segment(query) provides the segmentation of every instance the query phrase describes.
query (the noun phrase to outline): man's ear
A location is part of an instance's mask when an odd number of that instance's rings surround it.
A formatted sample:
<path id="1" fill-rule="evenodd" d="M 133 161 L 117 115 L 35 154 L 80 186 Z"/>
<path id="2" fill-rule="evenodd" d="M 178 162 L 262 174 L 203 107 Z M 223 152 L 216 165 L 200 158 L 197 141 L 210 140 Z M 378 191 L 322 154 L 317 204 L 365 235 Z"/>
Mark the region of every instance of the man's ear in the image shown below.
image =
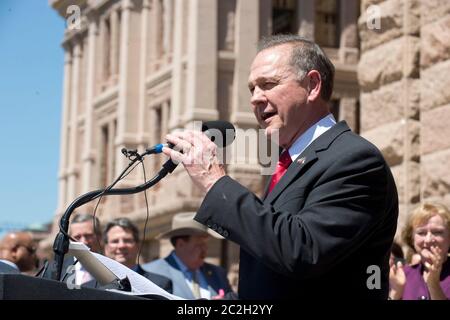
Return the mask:
<path id="1" fill-rule="evenodd" d="M 18 253 L 20 246 L 18 245 L 14 246 L 10 251 L 10 258 L 14 261 L 12 262 L 17 263 L 18 259 L 17 256 L 18 258 Z"/>
<path id="2" fill-rule="evenodd" d="M 312 70 L 308 72 L 307 77 L 309 81 L 308 82 L 308 102 L 312 102 L 317 100 L 320 96 L 321 92 L 321 85 L 322 83 L 320 73 L 316 70 Z"/>

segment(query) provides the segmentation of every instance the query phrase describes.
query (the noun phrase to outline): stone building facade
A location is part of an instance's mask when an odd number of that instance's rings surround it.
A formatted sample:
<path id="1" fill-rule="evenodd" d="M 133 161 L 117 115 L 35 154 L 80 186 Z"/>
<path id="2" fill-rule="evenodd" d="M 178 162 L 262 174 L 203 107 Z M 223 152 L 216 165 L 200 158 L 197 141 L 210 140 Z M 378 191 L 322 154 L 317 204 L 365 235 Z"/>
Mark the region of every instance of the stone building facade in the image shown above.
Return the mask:
<path id="1" fill-rule="evenodd" d="M 325 50 L 336 66 L 335 88 L 331 102 L 332 111 L 339 120 L 345 119 L 353 129 L 379 146 L 393 170 L 399 189 L 402 219 L 420 200 L 435 199 L 450 203 L 450 171 L 446 166 L 450 156 L 450 133 L 443 119 L 449 118 L 450 96 L 445 75 L 450 66 L 449 55 L 450 6 L 447 1 L 393 0 L 379 1 L 357 0 L 88 0 L 50 0 L 51 6 L 67 19 L 67 6 L 76 5 L 81 11 L 81 24 L 75 28 L 67 28 L 63 41 L 65 53 L 63 108 L 59 181 L 59 197 L 54 226 L 65 209 L 78 195 L 108 185 L 129 162 L 121 153 L 122 148 L 142 150 L 164 140 L 165 134 L 176 128 L 188 127 L 195 121 L 224 119 L 243 129 L 256 128 L 257 124 L 250 109 L 247 79 L 251 62 L 256 52 L 255 44 L 262 36 L 275 33 L 297 33 L 318 42 Z M 154 236 L 167 228 L 174 213 L 186 211 L 195 211 L 203 198 L 182 169 L 178 168 L 155 187 L 147 191 L 149 221 L 145 224 L 147 209 L 144 193 L 103 198 L 97 212 L 102 222 L 121 215 L 129 217 L 145 230 L 146 238 L 143 260 L 149 260 L 166 254 L 170 249 L 170 243 L 153 241 Z M 254 152 L 250 153 L 245 164 L 227 164 L 228 173 L 255 192 L 261 194 L 265 179 L 260 173 L 260 164 Z M 237 246 L 231 243 L 216 241 L 211 244 L 211 260 L 235 270 L 238 259 Z M 158 171 L 165 158 L 161 156 L 146 159 L 147 179 Z M 119 186 L 134 186 L 143 183 L 142 170 L 135 170 Z M 377 5 L 381 29 L 369 29 L 367 21 L 371 19 L 372 6 Z M 85 205 L 80 211 L 92 211 L 96 203 Z"/>
<path id="2" fill-rule="evenodd" d="M 400 215 L 398 229 L 403 226 L 407 215 L 422 201 L 438 201 L 450 206 L 450 130 L 447 125 L 450 119 L 450 81 L 446 75 L 450 70 L 450 5 L 449 1 L 403 0 L 369 1 L 364 0 L 361 4 L 361 15 L 358 21 L 358 27 L 361 41 L 360 46 L 361 53 L 358 68 L 358 78 L 361 92 L 360 99 L 360 121 L 361 135 L 375 143 L 382 151 L 392 169 L 398 187 L 400 204 Z M 371 21 L 374 13 L 379 15 L 380 29 L 369 29 L 375 24 Z"/>

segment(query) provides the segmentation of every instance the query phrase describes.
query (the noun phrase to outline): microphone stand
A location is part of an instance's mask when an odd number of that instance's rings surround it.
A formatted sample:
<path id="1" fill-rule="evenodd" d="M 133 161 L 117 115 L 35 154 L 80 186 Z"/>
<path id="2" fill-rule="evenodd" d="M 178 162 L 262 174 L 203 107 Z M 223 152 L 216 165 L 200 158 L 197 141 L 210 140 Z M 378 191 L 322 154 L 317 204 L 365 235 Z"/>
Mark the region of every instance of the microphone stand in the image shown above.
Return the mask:
<path id="1" fill-rule="evenodd" d="M 122 151 L 131 161 L 129 165 L 113 183 L 113 184 L 106 188 L 92 191 L 80 196 L 71 203 L 61 218 L 59 225 L 60 230 L 54 241 L 53 250 L 55 255 L 53 265 L 51 279 L 59 281 L 61 276 L 64 258 L 65 254 L 68 252 L 69 244 L 69 236 L 68 234 L 69 220 L 72 213 L 75 209 L 95 199 L 100 196 L 134 194 L 145 190 L 156 184 L 168 174 L 173 172 L 177 165 L 170 159 L 165 162 L 159 172 L 150 180 L 145 183 L 135 187 L 127 188 L 121 188 L 113 189 L 113 187 L 122 177 L 129 168 L 137 161 L 142 161 L 145 155 L 155 153 L 151 150 L 147 150 L 141 154 L 139 154 L 135 151 L 127 151 L 126 149 L 122 149 Z"/>

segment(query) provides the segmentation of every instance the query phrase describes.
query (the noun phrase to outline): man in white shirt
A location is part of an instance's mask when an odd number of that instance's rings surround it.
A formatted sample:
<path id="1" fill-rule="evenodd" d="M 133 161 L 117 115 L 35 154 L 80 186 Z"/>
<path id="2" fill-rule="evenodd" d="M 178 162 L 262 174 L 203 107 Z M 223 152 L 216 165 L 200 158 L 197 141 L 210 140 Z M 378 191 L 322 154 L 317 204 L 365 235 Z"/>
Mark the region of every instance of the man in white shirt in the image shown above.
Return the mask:
<path id="1" fill-rule="evenodd" d="M 74 216 L 69 227 L 69 235 L 78 242 L 81 242 L 88 246 L 92 252 L 101 253 L 102 251 L 102 244 L 101 227 L 98 219 L 93 217 L 91 214 L 83 213 L 79 213 Z M 87 283 L 94 279 L 90 273 L 79 263 L 74 264 L 75 280 L 75 285 L 81 285 Z M 74 263 L 74 258 L 69 256 L 64 263 L 63 272 L 64 274 L 70 265 L 70 262 Z"/>
<path id="2" fill-rule="evenodd" d="M 101 226 L 99 220 L 91 214 L 85 213 L 76 213 L 71 220 L 69 227 L 69 233 L 70 237 L 79 242 L 81 242 L 88 246 L 92 252 L 102 253 L 102 239 Z M 79 263 L 75 263 L 75 257 L 66 254 L 62 268 L 61 279 L 68 281 L 75 281 L 71 284 L 82 285 L 88 283 L 90 287 L 95 285 L 94 277 Z M 45 270 L 43 277 L 46 278 L 51 278 L 51 274 L 53 263 L 49 263 L 50 267 Z"/>

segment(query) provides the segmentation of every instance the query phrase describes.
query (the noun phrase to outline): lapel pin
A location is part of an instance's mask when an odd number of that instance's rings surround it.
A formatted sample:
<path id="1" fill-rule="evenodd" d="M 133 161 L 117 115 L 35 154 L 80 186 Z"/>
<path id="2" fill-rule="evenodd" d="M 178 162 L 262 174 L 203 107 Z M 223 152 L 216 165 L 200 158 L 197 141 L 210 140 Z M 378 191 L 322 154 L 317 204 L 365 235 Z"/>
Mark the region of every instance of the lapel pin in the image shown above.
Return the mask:
<path id="1" fill-rule="evenodd" d="M 306 159 L 307 158 L 303 157 L 299 159 L 298 158 L 297 162 L 299 165 L 303 165 L 305 163 Z"/>

